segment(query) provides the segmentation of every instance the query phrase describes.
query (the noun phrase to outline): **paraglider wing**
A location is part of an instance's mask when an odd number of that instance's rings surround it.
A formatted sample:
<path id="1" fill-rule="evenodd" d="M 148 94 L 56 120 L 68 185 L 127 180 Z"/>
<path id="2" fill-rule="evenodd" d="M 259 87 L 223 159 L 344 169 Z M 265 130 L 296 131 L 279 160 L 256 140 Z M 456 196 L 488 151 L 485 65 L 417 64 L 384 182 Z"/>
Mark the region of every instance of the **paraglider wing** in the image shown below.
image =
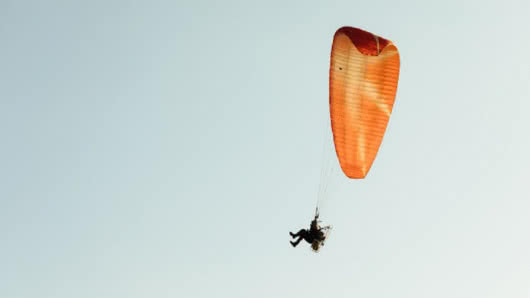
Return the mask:
<path id="1" fill-rule="evenodd" d="M 350 178 L 364 178 L 370 169 L 381 143 L 391 114 L 397 87 L 400 63 L 398 50 L 390 41 L 362 30 L 350 27 L 342 27 L 335 33 L 332 47 L 330 71 L 330 114 L 335 148 L 340 165 L 345 175 Z"/>

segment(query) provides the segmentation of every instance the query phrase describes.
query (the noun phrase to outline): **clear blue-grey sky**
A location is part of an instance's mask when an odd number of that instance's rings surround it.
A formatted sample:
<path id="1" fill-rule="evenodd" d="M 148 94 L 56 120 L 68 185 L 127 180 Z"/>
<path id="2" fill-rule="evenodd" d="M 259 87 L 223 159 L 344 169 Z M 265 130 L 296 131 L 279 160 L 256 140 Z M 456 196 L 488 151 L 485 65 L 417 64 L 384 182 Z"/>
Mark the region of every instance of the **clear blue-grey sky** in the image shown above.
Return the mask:
<path id="1" fill-rule="evenodd" d="M 262 1 L 1 1 L 0 13 L 0 298 L 154 297 L 530 297 L 530 133 L 530 3 L 525 1 Z M 323 120 L 327 116 L 329 52 L 334 31 L 344 25 L 362 28 L 394 41 L 400 50 L 402 70 L 394 110 L 382 147 L 367 179 L 355 182 L 337 174 L 333 179 L 323 219 L 335 227 L 322 252 L 314 255 L 306 245 L 293 250 L 288 243 L 288 231 L 307 226 L 314 210 L 320 180 Z"/>

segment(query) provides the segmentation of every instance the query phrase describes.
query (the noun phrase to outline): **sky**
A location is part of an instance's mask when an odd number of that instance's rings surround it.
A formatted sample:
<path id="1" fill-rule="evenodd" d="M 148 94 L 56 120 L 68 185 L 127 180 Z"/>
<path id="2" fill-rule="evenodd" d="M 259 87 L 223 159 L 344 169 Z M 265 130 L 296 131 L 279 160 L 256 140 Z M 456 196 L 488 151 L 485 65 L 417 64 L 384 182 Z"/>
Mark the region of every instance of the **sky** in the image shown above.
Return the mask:
<path id="1" fill-rule="evenodd" d="M 529 182 L 530 122 L 530 5 L 528 1 L 241 1 L 0 1 L 0 297 L 8 297 L 382 297 L 530 297 L 530 189 Z M 396 102 L 382 146 L 366 180 L 349 180 L 339 172 L 331 176 L 321 219 L 334 227 L 323 249 L 315 255 L 305 243 L 293 250 L 287 233 L 307 226 L 313 215 L 321 179 L 323 148 L 328 148 L 328 88 L 329 56 L 333 34 L 341 25 L 361 28 L 393 41 L 400 51 L 401 69 Z"/>

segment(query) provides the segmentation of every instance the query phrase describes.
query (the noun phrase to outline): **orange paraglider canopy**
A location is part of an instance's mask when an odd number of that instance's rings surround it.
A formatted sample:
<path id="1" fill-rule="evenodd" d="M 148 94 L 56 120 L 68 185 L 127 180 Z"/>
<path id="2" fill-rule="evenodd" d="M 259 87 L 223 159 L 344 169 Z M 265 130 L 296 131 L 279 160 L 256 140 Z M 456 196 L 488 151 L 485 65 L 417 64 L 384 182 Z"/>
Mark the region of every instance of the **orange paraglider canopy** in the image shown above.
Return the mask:
<path id="1" fill-rule="evenodd" d="M 362 30 L 350 27 L 342 27 L 335 33 L 331 53 L 330 78 L 330 110 L 331 122 L 335 147 L 341 168 L 348 178 L 364 178 L 370 169 L 380 146 L 392 111 L 398 82 L 400 62 L 397 48 L 388 40 Z"/>

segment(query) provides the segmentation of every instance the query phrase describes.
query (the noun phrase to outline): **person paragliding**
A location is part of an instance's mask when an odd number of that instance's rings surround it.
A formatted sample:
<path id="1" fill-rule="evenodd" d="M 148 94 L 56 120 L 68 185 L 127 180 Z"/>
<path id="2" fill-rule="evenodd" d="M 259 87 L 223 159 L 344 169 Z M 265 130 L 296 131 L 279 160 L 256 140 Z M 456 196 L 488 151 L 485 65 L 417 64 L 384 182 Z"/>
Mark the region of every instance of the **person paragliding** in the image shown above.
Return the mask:
<path id="1" fill-rule="evenodd" d="M 320 227 L 318 218 L 319 218 L 318 210 L 315 217 L 312 221 L 309 229 L 301 229 L 296 233 L 289 233 L 291 237 L 296 240 L 290 242 L 293 247 L 295 247 L 303 240 L 309 243 L 314 251 L 318 251 L 321 246 L 323 246 L 327 236 L 327 232 L 331 229 L 331 226 Z"/>
<path id="2" fill-rule="evenodd" d="M 400 61 L 398 49 L 390 40 L 360 29 L 351 27 L 342 27 L 337 30 L 333 38 L 330 61 L 329 82 L 329 107 L 331 127 L 336 156 L 343 173 L 350 179 L 364 179 L 370 170 L 383 139 L 392 112 L 399 79 Z M 295 234 L 290 233 L 291 237 L 297 239 L 291 242 L 292 246 L 296 247 L 302 239 L 311 244 L 315 252 L 324 243 L 329 227 L 321 228 L 318 224 L 318 201 L 317 212 L 309 230 L 302 229 Z"/>

